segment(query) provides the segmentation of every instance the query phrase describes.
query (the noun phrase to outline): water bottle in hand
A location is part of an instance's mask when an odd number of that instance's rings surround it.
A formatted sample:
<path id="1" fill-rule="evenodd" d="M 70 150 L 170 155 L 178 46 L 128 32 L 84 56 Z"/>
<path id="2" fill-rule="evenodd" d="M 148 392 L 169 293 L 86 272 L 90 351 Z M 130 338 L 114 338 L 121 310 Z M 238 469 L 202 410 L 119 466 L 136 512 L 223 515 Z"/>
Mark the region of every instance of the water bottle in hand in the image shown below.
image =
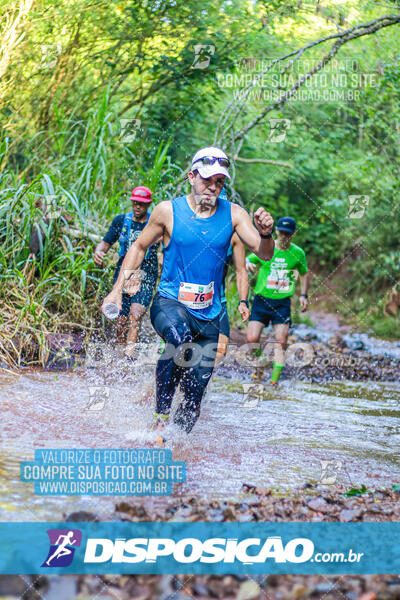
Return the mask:
<path id="1" fill-rule="evenodd" d="M 103 313 L 108 319 L 113 320 L 117 318 L 119 314 L 119 308 L 117 304 L 112 302 L 107 304 L 106 304 L 103 310 Z"/>

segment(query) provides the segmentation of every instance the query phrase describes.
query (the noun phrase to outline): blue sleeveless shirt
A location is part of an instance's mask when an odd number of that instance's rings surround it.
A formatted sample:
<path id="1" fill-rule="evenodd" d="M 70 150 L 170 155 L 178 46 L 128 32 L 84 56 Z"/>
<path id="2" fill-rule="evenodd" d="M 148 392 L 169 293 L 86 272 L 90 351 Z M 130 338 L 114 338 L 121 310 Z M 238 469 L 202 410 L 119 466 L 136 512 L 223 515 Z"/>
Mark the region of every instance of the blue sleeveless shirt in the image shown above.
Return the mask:
<path id="1" fill-rule="evenodd" d="M 185 195 L 172 200 L 173 214 L 173 227 L 170 242 L 164 249 L 164 256 L 162 273 L 158 289 L 161 296 L 179 301 L 196 317 L 203 320 L 210 320 L 218 317 L 221 310 L 221 291 L 224 267 L 233 231 L 231 215 L 231 203 L 225 199 L 218 198 L 216 212 L 209 218 L 200 218 L 191 210 Z"/>

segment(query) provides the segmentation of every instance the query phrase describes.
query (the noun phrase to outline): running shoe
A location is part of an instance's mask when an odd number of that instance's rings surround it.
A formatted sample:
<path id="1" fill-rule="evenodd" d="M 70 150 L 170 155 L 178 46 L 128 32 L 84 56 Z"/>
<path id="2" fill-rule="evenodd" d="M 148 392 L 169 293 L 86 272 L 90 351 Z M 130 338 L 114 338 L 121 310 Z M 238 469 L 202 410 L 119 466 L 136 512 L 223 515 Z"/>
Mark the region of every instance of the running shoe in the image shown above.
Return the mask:
<path id="1" fill-rule="evenodd" d="M 156 439 L 157 442 L 162 443 L 166 443 L 166 438 L 161 434 L 165 428 L 169 423 L 169 414 L 164 414 L 154 413 L 153 421 L 150 427 L 150 431 L 160 435 Z"/>

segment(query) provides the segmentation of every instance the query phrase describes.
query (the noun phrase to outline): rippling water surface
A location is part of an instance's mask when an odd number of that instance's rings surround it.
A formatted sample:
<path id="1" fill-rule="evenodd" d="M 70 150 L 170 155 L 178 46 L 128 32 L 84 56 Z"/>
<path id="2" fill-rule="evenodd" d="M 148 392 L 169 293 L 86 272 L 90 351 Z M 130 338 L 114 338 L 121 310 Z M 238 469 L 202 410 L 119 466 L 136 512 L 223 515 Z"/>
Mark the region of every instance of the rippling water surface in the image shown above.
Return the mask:
<path id="1" fill-rule="evenodd" d="M 399 480 L 400 410 L 400 386 L 394 383 L 370 382 L 334 382 L 315 384 L 286 380 L 276 389 L 271 389 L 267 382 L 257 383 L 228 369 L 222 369 L 214 376 L 205 400 L 200 420 L 189 436 L 170 429 L 167 445 L 173 452 L 173 459 L 187 462 L 187 483 L 174 485 L 174 495 L 197 495 L 209 498 L 232 498 L 240 496 L 243 482 L 286 489 L 308 482 L 319 482 L 323 476 L 336 477 L 338 483 L 348 486 L 391 484 Z M 23 460 L 32 460 L 35 448 L 140 448 L 150 446 L 148 428 L 154 409 L 154 370 L 148 366 L 126 366 L 116 362 L 106 368 L 80 369 L 70 372 L 25 371 L 18 374 L 3 373 L 0 377 L 1 442 L 0 467 L 3 485 L 0 494 L 0 520 L 57 520 L 76 510 L 90 510 L 106 521 L 114 511 L 115 497 L 47 497 L 33 495 L 33 484 L 19 481 L 19 463 Z"/>

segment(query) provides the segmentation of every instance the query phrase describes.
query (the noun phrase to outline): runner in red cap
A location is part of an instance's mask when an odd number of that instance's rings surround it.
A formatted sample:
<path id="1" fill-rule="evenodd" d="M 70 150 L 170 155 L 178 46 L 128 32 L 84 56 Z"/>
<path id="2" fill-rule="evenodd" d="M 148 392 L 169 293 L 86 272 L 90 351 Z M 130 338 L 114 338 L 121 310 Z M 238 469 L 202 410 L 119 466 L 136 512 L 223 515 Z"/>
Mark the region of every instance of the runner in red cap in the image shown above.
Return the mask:
<path id="1" fill-rule="evenodd" d="M 131 296 L 127 293 L 122 294 L 122 307 L 117 320 L 117 332 L 118 340 L 121 344 L 126 340 L 125 355 L 130 358 L 133 356 L 140 328 L 141 320 L 152 299 L 158 275 L 157 249 L 160 244 L 154 244 L 148 249 L 141 267 L 141 286 L 138 292 Z M 119 258 L 116 268 L 113 282 L 117 280 L 122 263 L 127 252 L 132 243 L 135 242 L 146 225 L 150 217 L 149 207 L 151 203 L 152 194 L 150 189 L 144 186 L 139 186 L 132 190 L 131 200 L 133 210 L 125 214 L 121 214 L 114 218 L 110 227 L 103 239 L 97 247 L 94 253 L 94 262 L 101 267 L 104 257 L 112 245 L 118 240 L 120 245 L 119 252 Z"/>

